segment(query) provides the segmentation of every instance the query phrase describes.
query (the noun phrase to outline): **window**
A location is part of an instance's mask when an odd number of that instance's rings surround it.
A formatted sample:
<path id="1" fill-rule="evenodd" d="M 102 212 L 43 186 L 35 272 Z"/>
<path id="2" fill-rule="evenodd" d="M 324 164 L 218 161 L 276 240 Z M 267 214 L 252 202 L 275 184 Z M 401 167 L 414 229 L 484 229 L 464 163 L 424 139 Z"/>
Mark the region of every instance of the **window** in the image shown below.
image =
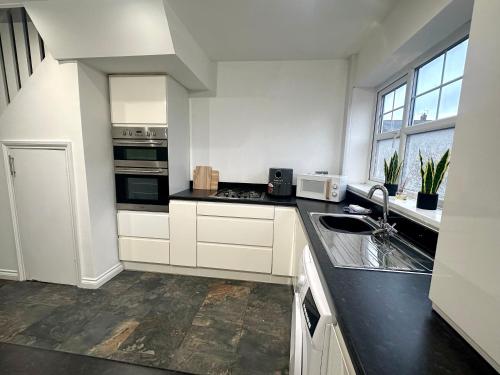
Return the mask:
<path id="1" fill-rule="evenodd" d="M 381 183 L 384 179 L 383 160 L 389 158 L 396 150 L 404 159 L 404 163 L 401 181 L 406 191 L 417 192 L 420 188 L 420 165 L 418 156 L 420 149 L 424 158 L 439 159 L 444 152 L 452 146 L 455 123 L 458 109 L 468 43 L 468 39 L 464 39 L 422 63 L 406 71 L 402 77 L 379 91 L 378 96 L 370 179 Z M 446 177 L 438 192 L 443 197 L 446 187 Z"/>

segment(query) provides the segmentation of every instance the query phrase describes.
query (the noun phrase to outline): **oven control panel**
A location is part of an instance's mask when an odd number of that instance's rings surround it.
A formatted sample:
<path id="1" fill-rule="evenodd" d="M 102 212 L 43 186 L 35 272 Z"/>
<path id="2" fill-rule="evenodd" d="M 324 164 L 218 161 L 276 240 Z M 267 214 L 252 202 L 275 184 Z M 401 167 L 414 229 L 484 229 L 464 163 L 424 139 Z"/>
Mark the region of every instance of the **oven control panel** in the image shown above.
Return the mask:
<path id="1" fill-rule="evenodd" d="M 167 139 L 168 131 L 168 126 L 142 126 L 138 127 L 128 126 L 114 126 L 112 129 L 112 139 Z"/>

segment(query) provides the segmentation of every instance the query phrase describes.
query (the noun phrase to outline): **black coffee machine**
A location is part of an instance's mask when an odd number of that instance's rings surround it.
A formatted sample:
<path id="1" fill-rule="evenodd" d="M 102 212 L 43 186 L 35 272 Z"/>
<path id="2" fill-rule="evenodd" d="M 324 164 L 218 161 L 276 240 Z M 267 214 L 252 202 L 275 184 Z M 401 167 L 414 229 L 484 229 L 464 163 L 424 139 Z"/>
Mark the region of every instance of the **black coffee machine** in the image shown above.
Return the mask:
<path id="1" fill-rule="evenodd" d="M 291 196 L 292 194 L 293 169 L 283 168 L 269 168 L 269 179 L 267 193 L 272 196 L 277 196 L 284 197 Z"/>

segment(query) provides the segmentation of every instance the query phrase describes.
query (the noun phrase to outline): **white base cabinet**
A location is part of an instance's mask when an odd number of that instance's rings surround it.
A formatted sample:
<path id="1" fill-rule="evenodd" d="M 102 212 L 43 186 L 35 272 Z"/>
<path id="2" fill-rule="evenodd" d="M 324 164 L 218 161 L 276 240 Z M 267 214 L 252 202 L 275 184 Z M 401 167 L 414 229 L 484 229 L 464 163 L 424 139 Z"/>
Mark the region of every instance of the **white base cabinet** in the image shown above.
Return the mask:
<path id="1" fill-rule="evenodd" d="M 197 248 L 198 252 L 198 267 L 203 267 L 230 270 L 252 272 L 271 274 L 272 254 L 272 248 L 266 247 L 245 246 L 228 244 L 212 243 L 199 243 Z"/>
<path id="2" fill-rule="evenodd" d="M 250 219 L 246 219 L 230 217 L 222 217 L 198 216 L 197 221 L 197 238 L 198 242 L 205 242 L 229 244 L 272 247 L 273 243 L 273 220 Z"/>
<path id="3" fill-rule="evenodd" d="M 338 325 L 330 325 L 330 339 L 328 351 L 328 355 L 327 370 L 326 375 L 356 375 L 355 371 L 349 356 L 342 336 Z"/>
<path id="4" fill-rule="evenodd" d="M 243 204 L 200 202 L 197 208 L 197 267 L 204 267 L 228 270 L 270 274 L 272 272 L 273 252 L 275 207 L 271 206 Z"/>
<path id="5" fill-rule="evenodd" d="M 294 244 L 296 235 L 294 230 L 296 221 L 299 219 L 295 208 L 285 207 L 276 207 L 275 210 L 274 231 L 273 250 L 272 272 L 274 275 L 289 276 L 293 276 L 293 267 L 294 253 L 295 249 Z"/>
<path id="6" fill-rule="evenodd" d="M 292 207 L 277 207 L 269 205 L 242 204 L 172 200 L 169 206 L 169 214 L 126 211 L 119 211 L 118 217 L 120 257 L 123 261 L 170 265 L 174 267 L 193 268 L 225 272 L 231 271 L 252 274 L 259 280 L 266 275 L 278 279 L 290 279 L 294 274 L 294 263 L 298 253 L 297 249 L 302 250 L 306 241 L 296 209 Z"/>
<path id="7" fill-rule="evenodd" d="M 118 232 L 120 236 L 149 238 L 162 239 L 169 239 L 169 214 L 167 213 L 146 212 L 132 211 L 118 211 Z"/>
<path id="8" fill-rule="evenodd" d="M 170 243 L 169 214 L 165 213 L 134 211 L 123 211 L 119 210 L 117 217 L 118 221 L 119 251 L 120 260 L 125 261 L 161 264 L 169 264 L 170 260 Z"/>
<path id="9" fill-rule="evenodd" d="M 227 203 L 203 202 L 198 202 L 197 213 L 200 216 L 215 216 L 226 217 L 243 218 L 266 219 L 270 220 L 274 219 L 275 210 L 274 206 L 259 205 L 251 204 Z"/>
<path id="10" fill-rule="evenodd" d="M 128 237 L 119 237 L 120 260 L 126 261 L 161 264 L 169 264 L 170 252 L 168 240 L 149 239 Z"/>
<path id="11" fill-rule="evenodd" d="M 197 243 L 196 236 L 196 214 L 197 202 L 175 200 L 170 202 L 169 206 L 170 216 L 171 242 L 171 254 L 170 261 L 172 265 L 196 267 L 197 263 L 196 248 Z"/>

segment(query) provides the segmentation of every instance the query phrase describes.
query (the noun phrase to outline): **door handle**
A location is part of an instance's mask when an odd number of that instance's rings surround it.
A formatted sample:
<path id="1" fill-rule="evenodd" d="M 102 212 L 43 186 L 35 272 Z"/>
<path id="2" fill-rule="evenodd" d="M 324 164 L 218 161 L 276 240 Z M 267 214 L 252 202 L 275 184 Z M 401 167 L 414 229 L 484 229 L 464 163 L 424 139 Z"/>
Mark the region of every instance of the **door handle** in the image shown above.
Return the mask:
<path id="1" fill-rule="evenodd" d="M 10 155 L 8 156 L 9 162 L 10 172 L 13 177 L 17 176 L 16 175 L 15 165 L 14 158 L 14 157 Z"/>
<path id="2" fill-rule="evenodd" d="M 115 140 L 117 139 L 113 140 L 114 145 L 121 146 L 156 146 L 156 145 L 160 146 L 164 144 L 166 145 L 166 140 L 162 141 L 148 140 L 143 141 L 137 140 L 138 141 L 130 140 Z"/>

